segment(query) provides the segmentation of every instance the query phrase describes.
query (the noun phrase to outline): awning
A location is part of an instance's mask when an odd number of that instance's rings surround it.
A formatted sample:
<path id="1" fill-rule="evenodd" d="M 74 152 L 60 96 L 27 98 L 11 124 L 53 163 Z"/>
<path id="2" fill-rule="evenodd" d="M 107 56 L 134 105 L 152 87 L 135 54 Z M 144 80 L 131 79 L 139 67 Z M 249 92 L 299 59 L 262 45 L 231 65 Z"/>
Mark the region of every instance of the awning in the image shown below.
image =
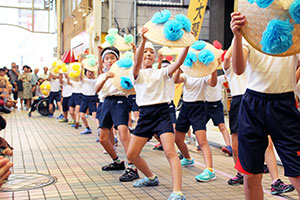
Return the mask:
<path id="1" fill-rule="evenodd" d="M 75 62 L 75 59 L 74 54 L 73 52 L 71 57 L 71 52 L 72 51 L 68 50 L 63 54 L 62 59 L 62 61 L 65 63 L 70 63 Z"/>

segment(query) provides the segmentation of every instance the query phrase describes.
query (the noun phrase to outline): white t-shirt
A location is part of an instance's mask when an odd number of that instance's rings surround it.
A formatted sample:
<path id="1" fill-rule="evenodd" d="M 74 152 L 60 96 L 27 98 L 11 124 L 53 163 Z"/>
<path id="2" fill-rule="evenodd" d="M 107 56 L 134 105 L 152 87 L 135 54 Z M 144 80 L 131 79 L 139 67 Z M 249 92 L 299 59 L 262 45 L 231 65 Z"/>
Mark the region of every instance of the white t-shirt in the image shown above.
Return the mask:
<path id="1" fill-rule="evenodd" d="M 60 89 L 60 83 L 58 77 L 57 79 L 53 80 L 55 79 L 51 79 L 50 82 L 51 87 L 50 91 L 53 92 L 58 92 Z"/>
<path id="2" fill-rule="evenodd" d="M 295 94 L 299 97 L 300 97 L 300 80 L 299 80 L 296 86 Z"/>
<path id="3" fill-rule="evenodd" d="M 77 93 L 81 94 L 82 92 L 82 84 L 79 80 L 78 82 L 70 80 L 70 81 L 72 85 L 72 93 Z"/>
<path id="4" fill-rule="evenodd" d="M 205 90 L 207 85 L 207 81 L 211 78 L 211 75 L 204 77 L 199 78 L 190 76 L 183 73 L 181 76 L 184 80 L 183 91 L 183 101 L 188 102 L 205 101 Z"/>
<path id="5" fill-rule="evenodd" d="M 67 83 L 67 79 L 65 78 L 63 78 L 62 91 L 62 96 L 65 97 L 70 97 L 72 94 L 72 86 L 68 84 Z"/>
<path id="6" fill-rule="evenodd" d="M 83 77 L 82 84 L 82 94 L 88 96 L 92 96 L 96 94 L 95 87 L 97 80 L 98 79 L 90 79 L 86 77 L 84 79 Z"/>
<path id="7" fill-rule="evenodd" d="M 102 99 L 104 99 L 108 96 L 127 96 L 126 94 L 120 91 L 113 85 L 112 80 L 111 78 L 107 80 L 100 91 L 102 92 Z M 96 84 L 97 85 L 105 79 L 105 73 L 101 74 L 100 75 L 97 79 Z M 98 94 L 99 96 L 99 93 Z"/>
<path id="8" fill-rule="evenodd" d="M 240 75 L 235 74 L 232 68 L 232 64 L 230 63 L 229 69 L 225 70 L 223 65 L 223 70 L 227 79 L 231 94 L 231 96 L 235 96 L 242 95 L 244 94 L 247 88 L 247 71 L 250 69 L 247 67 L 244 73 Z"/>
<path id="9" fill-rule="evenodd" d="M 248 72 L 248 84 L 247 88 L 258 92 L 265 93 L 282 93 L 294 91 L 296 86 L 296 78 L 295 76 L 298 58 L 297 55 L 286 57 L 278 57 L 266 55 L 260 52 L 255 49 L 243 38 L 243 46 L 248 52 L 247 68 L 251 68 Z"/>
<path id="10" fill-rule="evenodd" d="M 207 102 L 211 102 L 220 101 L 222 98 L 222 86 L 224 82 L 226 82 L 225 76 L 223 75 L 217 77 L 217 85 L 214 87 L 209 86 L 211 85 L 207 85 L 205 92 L 205 97 Z"/>
<path id="11" fill-rule="evenodd" d="M 166 103 L 170 103 L 170 95 L 168 92 L 168 85 L 167 81 L 171 78 L 168 75 L 168 68 L 159 69 L 155 69 L 149 68 L 147 69 L 141 69 L 138 76 L 136 80 L 135 80 L 133 75 L 133 71 L 131 69 L 129 76 L 134 86 L 136 93 L 136 102 L 138 106 L 145 106 Z"/>
<path id="12" fill-rule="evenodd" d="M 167 93 L 169 94 L 171 102 L 172 101 L 174 100 L 175 92 L 175 85 L 173 77 L 168 79 L 167 80 Z"/>

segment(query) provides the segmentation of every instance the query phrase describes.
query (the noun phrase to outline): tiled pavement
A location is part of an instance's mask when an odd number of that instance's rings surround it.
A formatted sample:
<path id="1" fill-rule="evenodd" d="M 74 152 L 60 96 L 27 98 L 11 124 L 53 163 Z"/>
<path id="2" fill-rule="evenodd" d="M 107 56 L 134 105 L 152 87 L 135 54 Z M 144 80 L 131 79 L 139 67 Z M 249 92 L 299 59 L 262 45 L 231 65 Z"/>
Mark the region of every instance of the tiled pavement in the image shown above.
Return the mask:
<path id="1" fill-rule="evenodd" d="M 36 111 L 30 119 L 25 111 L 16 110 L 9 114 L 4 116 L 8 122 L 6 130 L 1 131 L 0 135 L 4 137 L 15 148 L 12 160 L 14 162 L 13 173 L 40 173 L 47 174 L 57 177 L 57 183 L 41 188 L 32 190 L 15 192 L 0 192 L 0 199 L 46 199 L 50 200 L 67 199 L 96 199 L 98 200 L 111 199 L 115 200 L 120 199 L 141 199 L 145 200 L 152 199 L 167 199 L 172 187 L 168 162 L 165 158 L 163 152 L 152 150 L 153 144 L 157 141 L 153 141 L 145 146 L 142 155 L 146 160 L 155 174 L 159 176 L 160 186 L 139 189 L 132 187 L 132 183 L 121 183 L 118 179 L 123 172 L 105 172 L 101 171 L 101 166 L 112 161 L 108 155 L 103 154 L 103 149 L 100 144 L 95 142 L 96 138 L 95 122 L 88 118 L 94 133 L 90 135 L 79 135 L 83 128 L 76 130 L 65 124 L 59 124 L 55 118 L 51 118 L 41 117 Z M 227 180 L 235 174 L 232 158 L 225 155 L 217 148 L 212 146 L 214 166 L 217 172 L 217 180 L 206 183 L 200 183 L 195 181 L 194 176 L 202 172 L 204 163 L 200 152 L 195 152 L 195 146 L 189 145 L 193 156 L 197 162 L 195 167 L 183 168 L 183 191 L 185 192 L 187 199 L 244 199 L 242 186 L 231 186 L 227 185 Z M 295 191 L 287 194 L 287 196 L 279 197 L 270 195 L 270 187 L 271 181 L 269 175 L 265 175 L 263 179 L 263 185 L 265 192 L 265 199 L 297 199 L 297 195 Z M 279 167 L 280 178 L 287 182 L 287 178 L 283 178 L 283 168 Z M 119 145 L 118 149 L 120 157 L 124 158 L 123 149 Z M 208 134 L 214 134 L 209 131 L 212 128 L 208 128 Z"/>

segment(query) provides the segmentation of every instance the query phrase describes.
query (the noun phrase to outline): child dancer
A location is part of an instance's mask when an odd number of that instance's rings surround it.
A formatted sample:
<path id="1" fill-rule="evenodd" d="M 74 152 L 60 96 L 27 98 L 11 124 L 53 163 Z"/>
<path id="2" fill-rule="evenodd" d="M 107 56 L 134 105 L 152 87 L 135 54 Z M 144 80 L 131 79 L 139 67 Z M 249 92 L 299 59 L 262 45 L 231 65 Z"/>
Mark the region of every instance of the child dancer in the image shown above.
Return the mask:
<path id="1" fill-rule="evenodd" d="M 82 68 L 80 76 L 80 79 L 82 83 L 82 99 L 80 107 L 80 112 L 81 118 L 83 122 L 86 127 L 86 129 L 79 134 L 91 134 L 92 132 L 90 128 L 89 127 L 88 122 L 85 116 L 87 109 L 89 109 L 89 112 L 93 114 L 92 115 L 95 120 L 96 116 L 96 107 L 97 99 L 96 94 L 95 87 L 97 80 L 95 77 L 95 72 L 97 70 L 96 65 L 96 60 L 94 56 L 92 55 L 88 55 L 86 59 L 86 60 L 83 61 Z M 90 67 L 89 70 L 83 68 L 83 65 L 89 65 Z M 85 76 L 87 76 L 83 78 L 83 74 L 85 70 Z M 94 68 L 95 71 L 92 71 L 90 68 Z"/>
<path id="2" fill-rule="evenodd" d="M 226 145 L 226 147 L 222 147 L 222 151 L 230 156 L 232 156 L 232 149 L 230 141 L 230 137 L 226 127 L 225 125 L 224 116 L 224 110 L 222 102 L 222 86 L 224 82 L 226 82 L 225 76 L 223 75 L 217 77 L 217 84 L 214 88 L 208 85 L 205 91 L 205 95 L 206 103 L 205 101 L 207 113 L 206 125 L 211 118 L 213 121 L 214 126 L 218 126 L 218 127 L 222 134 Z"/>
<path id="3" fill-rule="evenodd" d="M 61 95 L 59 91 L 60 89 L 60 84 L 59 77 L 63 75 L 60 74 L 59 76 L 56 76 L 51 73 L 50 72 L 48 79 L 50 82 L 51 87 L 49 97 L 49 116 L 51 119 L 53 116 L 53 106 L 54 100 L 55 100 L 59 110 L 60 111 L 62 110 L 61 105 Z"/>
<path id="4" fill-rule="evenodd" d="M 133 184 L 134 187 L 155 186 L 159 185 L 159 180 L 152 172 L 145 161 L 140 155 L 141 151 L 148 140 L 156 133 L 160 138 L 166 156 L 170 165 L 173 183 L 173 191 L 168 199 L 186 199 L 182 191 L 182 175 L 180 163 L 175 149 L 173 128 L 169 108 L 170 96 L 167 92 L 167 81 L 175 71 L 178 68 L 182 65 L 187 54 L 189 47 L 184 48 L 184 49 L 176 62 L 168 67 L 161 69 L 152 69 L 152 65 L 155 60 L 155 51 L 152 43 L 146 41 L 145 33 L 149 30 L 144 27 L 141 31 L 141 42 L 137 52 L 133 69 L 130 73 L 130 77 L 134 85 L 136 92 L 136 102 L 140 109 L 140 116 L 136 127 L 131 138 L 129 148 L 127 153 L 128 159 L 132 160 L 139 170 L 142 171 L 145 176 L 144 178 L 137 181 Z"/>
<path id="5" fill-rule="evenodd" d="M 61 119 L 58 121 L 62 123 L 66 123 L 68 122 L 68 118 L 69 104 L 72 94 L 72 86 L 68 84 L 69 80 L 68 82 L 69 77 L 68 77 L 67 73 L 63 73 L 62 77 L 61 75 L 60 78 L 60 83 L 62 86 L 62 98 L 63 96 L 62 105 L 63 115 L 64 115 L 63 119 Z M 74 116 L 73 121 L 77 120 L 76 119 Z"/>
<path id="6" fill-rule="evenodd" d="M 243 38 L 239 28 L 245 25 L 246 20 L 244 16 L 238 12 L 231 13 L 231 28 L 234 35 L 233 43 L 232 64 L 234 72 L 239 75 L 243 73 L 247 66 L 248 80 L 247 90 L 242 99 L 239 114 L 238 147 L 239 159 L 235 167 L 244 174 L 244 190 L 246 199 L 263 199 L 263 190 L 261 185 L 264 159 L 264 153 L 268 145 L 268 135 L 270 135 L 283 164 L 285 171 L 285 175 L 288 176 L 291 182 L 296 189 L 300 199 L 300 158 L 299 154 L 300 150 L 300 113 L 295 106 L 294 90 L 296 86 L 296 77 L 295 77 L 297 62 L 299 63 L 299 56 L 279 57 L 274 57 L 260 53 L 251 46 Z"/>
<path id="7" fill-rule="evenodd" d="M 129 107 L 128 102 L 126 95 L 122 92 L 116 89 L 112 83 L 111 79 L 115 75 L 111 71 L 101 74 L 98 78 L 96 85 L 96 92 L 99 92 L 101 90 L 104 100 L 101 108 L 100 119 L 99 118 L 100 124 L 100 142 L 106 151 L 110 156 L 114 162 L 102 167 L 102 171 L 125 170 L 125 165 L 123 160 L 122 162 L 117 155 L 110 140 L 110 131 L 113 125 L 118 131 L 122 143 L 126 154 L 127 153 L 130 138 L 130 134 L 128 128 Z M 112 47 L 107 48 L 103 49 L 102 60 L 107 63 L 109 67 L 115 62 L 116 62 L 119 56 L 119 52 L 116 48 Z M 124 182 L 128 181 L 132 181 L 140 177 L 139 176 L 137 170 L 130 160 L 128 158 L 128 167 L 124 174 L 118 179 Z"/>

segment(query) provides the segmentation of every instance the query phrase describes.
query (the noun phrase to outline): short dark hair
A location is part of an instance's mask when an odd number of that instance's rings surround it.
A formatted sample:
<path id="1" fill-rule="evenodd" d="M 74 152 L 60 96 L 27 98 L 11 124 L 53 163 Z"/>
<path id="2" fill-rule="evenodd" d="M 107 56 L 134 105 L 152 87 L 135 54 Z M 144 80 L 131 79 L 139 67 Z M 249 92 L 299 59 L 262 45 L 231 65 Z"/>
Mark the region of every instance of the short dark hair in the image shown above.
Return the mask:
<path id="1" fill-rule="evenodd" d="M 104 48 L 101 52 L 101 55 L 102 59 L 105 54 L 105 52 L 112 51 L 116 54 L 114 55 L 118 55 L 116 56 L 118 60 L 119 56 L 120 58 L 120 53 L 118 49 L 114 47 L 108 47 Z"/>
<path id="2" fill-rule="evenodd" d="M 0 114 L 0 130 L 1 130 L 5 129 L 6 125 L 6 121 Z"/>

